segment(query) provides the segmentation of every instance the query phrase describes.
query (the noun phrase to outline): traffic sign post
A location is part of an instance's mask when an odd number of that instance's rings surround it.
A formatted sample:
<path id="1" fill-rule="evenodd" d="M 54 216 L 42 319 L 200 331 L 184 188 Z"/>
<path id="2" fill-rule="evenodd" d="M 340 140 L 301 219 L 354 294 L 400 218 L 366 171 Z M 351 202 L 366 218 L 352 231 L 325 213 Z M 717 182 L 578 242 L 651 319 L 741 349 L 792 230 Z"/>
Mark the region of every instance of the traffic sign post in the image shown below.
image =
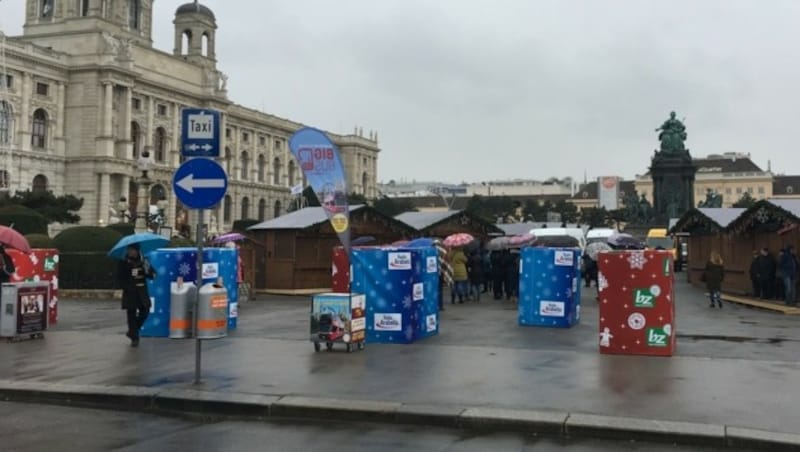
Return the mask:
<path id="1" fill-rule="evenodd" d="M 201 384 L 201 365 L 202 343 L 198 336 L 198 316 L 200 297 L 200 288 L 203 284 L 202 275 L 204 234 L 203 230 L 204 220 L 204 210 L 218 204 L 226 194 L 228 182 L 225 170 L 214 160 L 201 157 L 218 157 L 220 153 L 220 115 L 218 111 L 201 109 L 184 109 L 182 113 L 181 154 L 189 159 L 178 168 L 173 177 L 173 190 L 180 201 L 188 208 L 198 209 L 197 238 L 197 295 L 193 318 L 195 345 L 195 384 Z"/>
<path id="2" fill-rule="evenodd" d="M 220 153 L 220 115 L 218 111 L 203 109 L 183 109 L 182 114 L 181 155 L 185 157 L 219 157 Z"/>

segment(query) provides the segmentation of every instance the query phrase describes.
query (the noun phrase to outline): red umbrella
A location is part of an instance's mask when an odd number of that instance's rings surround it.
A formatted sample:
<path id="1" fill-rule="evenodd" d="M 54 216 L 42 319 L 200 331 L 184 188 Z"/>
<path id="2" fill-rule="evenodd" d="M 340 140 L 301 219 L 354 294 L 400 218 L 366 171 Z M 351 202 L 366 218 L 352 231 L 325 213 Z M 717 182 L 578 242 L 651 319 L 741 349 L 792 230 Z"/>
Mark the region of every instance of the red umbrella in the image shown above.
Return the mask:
<path id="1" fill-rule="evenodd" d="M 467 245 L 471 243 L 475 240 L 473 236 L 469 234 L 465 233 L 456 233 L 458 234 L 453 234 L 447 237 L 443 242 L 445 246 L 453 248 L 462 247 Z"/>
<path id="2" fill-rule="evenodd" d="M 29 255 L 32 251 L 26 238 L 21 234 L 12 228 L 4 226 L 0 226 L 0 244 L 6 247 L 15 249 Z"/>

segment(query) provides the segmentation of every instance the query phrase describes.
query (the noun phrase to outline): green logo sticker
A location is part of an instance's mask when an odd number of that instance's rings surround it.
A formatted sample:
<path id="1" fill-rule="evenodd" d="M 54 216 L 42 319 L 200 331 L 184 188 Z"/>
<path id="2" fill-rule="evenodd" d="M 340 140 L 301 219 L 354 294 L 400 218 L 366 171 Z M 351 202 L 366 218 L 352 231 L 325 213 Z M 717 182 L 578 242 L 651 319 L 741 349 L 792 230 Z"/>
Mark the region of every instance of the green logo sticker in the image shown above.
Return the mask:
<path id="1" fill-rule="evenodd" d="M 638 308 L 651 308 L 655 307 L 656 295 L 649 289 L 635 289 L 633 294 L 634 298 L 634 306 Z"/>
<path id="2" fill-rule="evenodd" d="M 664 258 L 663 263 L 663 275 L 666 276 L 670 276 L 671 268 L 672 266 L 670 258 Z"/>
<path id="3" fill-rule="evenodd" d="M 49 257 L 51 258 L 46 258 L 44 264 L 44 271 L 49 272 L 54 272 L 56 267 L 57 262 L 55 258 Z"/>
<path id="4" fill-rule="evenodd" d="M 655 347 L 667 347 L 668 343 L 667 340 L 669 336 L 662 328 L 651 328 L 647 330 L 647 342 L 648 346 Z"/>

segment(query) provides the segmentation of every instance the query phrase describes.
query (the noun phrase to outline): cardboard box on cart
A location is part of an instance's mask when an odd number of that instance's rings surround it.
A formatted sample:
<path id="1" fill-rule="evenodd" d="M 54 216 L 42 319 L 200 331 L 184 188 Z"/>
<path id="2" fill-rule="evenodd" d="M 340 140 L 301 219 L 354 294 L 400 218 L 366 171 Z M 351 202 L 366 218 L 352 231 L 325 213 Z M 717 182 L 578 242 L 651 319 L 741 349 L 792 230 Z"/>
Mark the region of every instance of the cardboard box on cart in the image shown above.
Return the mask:
<path id="1" fill-rule="evenodd" d="M 673 356 L 676 345 L 675 307 L 673 256 L 670 251 L 652 250 L 643 251 L 624 251 L 602 252 L 598 255 L 599 315 L 599 349 L 602 354 L 626 354 L 664 356 Z"/>

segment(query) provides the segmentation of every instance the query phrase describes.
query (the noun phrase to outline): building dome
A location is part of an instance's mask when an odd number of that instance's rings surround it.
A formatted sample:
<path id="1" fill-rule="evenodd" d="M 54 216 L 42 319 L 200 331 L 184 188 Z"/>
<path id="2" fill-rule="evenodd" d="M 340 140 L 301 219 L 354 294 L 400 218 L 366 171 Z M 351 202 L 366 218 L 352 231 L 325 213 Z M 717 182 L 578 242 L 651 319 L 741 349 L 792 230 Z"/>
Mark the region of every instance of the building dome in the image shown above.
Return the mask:
<path id="1" fill-rule="evenodd" d="M 197 13 L 204 15 L 215 21 L 215 16 L 212 10 L 196 1 L 195 2 L 182 5 L 178 7 L 175 14 L 177 15 Z"/>

